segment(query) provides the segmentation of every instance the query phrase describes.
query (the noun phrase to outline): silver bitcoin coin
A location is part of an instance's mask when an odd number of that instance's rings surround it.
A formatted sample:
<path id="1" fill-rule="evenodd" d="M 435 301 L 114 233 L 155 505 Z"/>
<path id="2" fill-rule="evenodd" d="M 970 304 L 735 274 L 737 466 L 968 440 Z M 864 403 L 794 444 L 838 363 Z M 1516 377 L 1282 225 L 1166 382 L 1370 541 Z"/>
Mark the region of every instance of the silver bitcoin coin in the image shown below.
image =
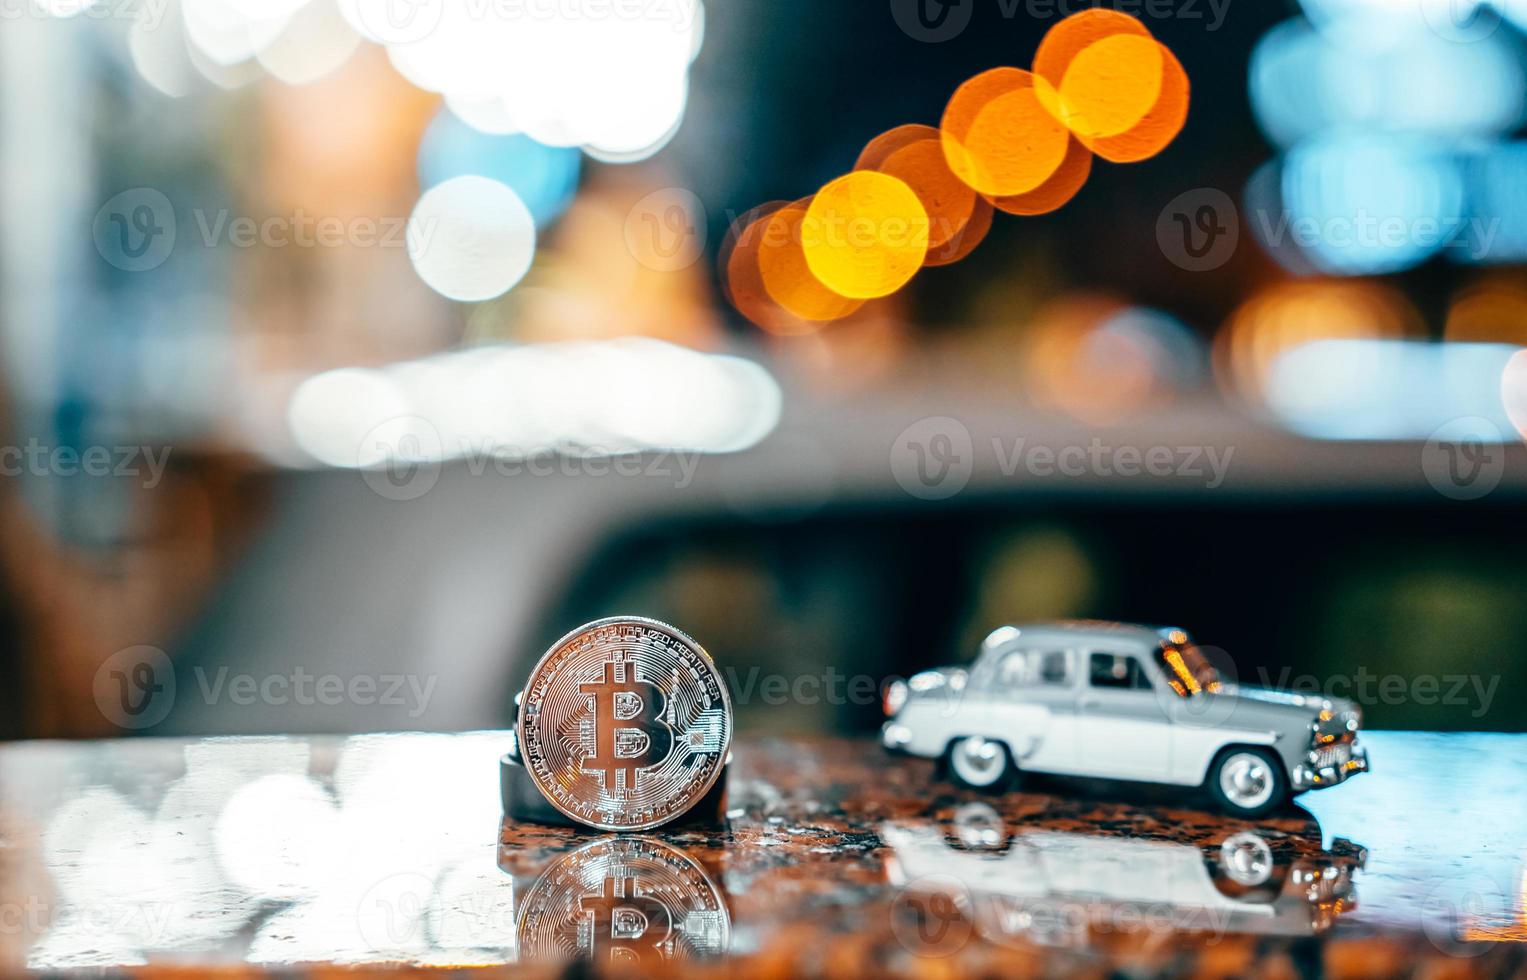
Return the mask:
<path id="1" fill-rule="evenodd" d="M 529 676 L 521 701 L 517 726 L 521 760 L 539 792 L 565 816 L 589 826 L 610 831 L 640 831 L 673 821 L 707 795 L 725 767 L 732 731 L 732 711 L 725 681 L 707 653 L 687 635 L 667 624 L 644 618 L 618 617 L 595 621 L 563 637 L 542 657 Z"/>
<path id="2" fill-rule="evenodd" d="M 557 858 L 534 882 L 521 905 L 516 932 L 522 961 L 578 958 L 597 965 L 620 964 L 655 969 L 672 960 L 710 956 L 726 952 L 730 937 L 730 914 L 720 890 L 703 868 L 683 851 L 660 841 L 642 837 L 616 837 L 599 839 Z"/>

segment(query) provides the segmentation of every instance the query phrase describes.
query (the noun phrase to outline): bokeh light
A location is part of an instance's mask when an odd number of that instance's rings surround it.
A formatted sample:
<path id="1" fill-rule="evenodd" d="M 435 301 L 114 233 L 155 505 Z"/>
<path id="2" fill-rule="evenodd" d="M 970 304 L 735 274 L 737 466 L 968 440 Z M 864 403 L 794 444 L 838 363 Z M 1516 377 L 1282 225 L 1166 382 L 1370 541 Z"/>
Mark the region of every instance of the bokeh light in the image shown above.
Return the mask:
<path id="1" fill-rule="evenodd" d="M 1035 91 L 1035 76 L 1016 68 L 996 68 L 978 75 L 959 86 L 946 107 L 940 126 L 944 151 L 950 168 L 964 182 L 984 195 L 1003 196 L 1024 193 L 1039 187 L 1059 169 L 1066 155 L 1069 135 L 1066 129 L 1041 103 Z"/>
<path id="2" fill-rule="evenodd" d="M 1137 125 L 1154 105 L 1160 94 L 1165 70 L 1162 47 L 1151 38 L 1122 33 L 1099 40 L 1076 54 L 1068 66 L 1059 86 L 1054 89 L 1060 118 L 1072 132 L 1084 138 L 1095 138 L 1117 135 Z"/>
<path id="3" fill-rule="evenodd" d="M 1508 418 L 1517 432 L 1523 439 L 1527 439 L 1527 350 L 1519 350 L 1511 356 L 1502 372 L 1501 383 L 1501 400 Z"/>
<path id="4" fill-rule="evenodd" d="M 1520 178 L 1527 169 L 1527 142 L 1513 141 L 1500 143 L 1481 148 L 1469 156 L 1464 166 L 1465 193 L 1467 221 L 1450 256 L 1455 261 L 1470 264 L 1518 263 L 1527 261 L 1527 182 Z"/>
<path id="5" fill-rule="evenodd" d="M 1099 7 L 1079 12 L 1060 21 L 1048 30 L 1037 48 L 1033 64 L 1033 73 L 1048 82 L 1052 90 L 1059 90 L 1074 59 L 1083 51 L 1097 43 L 1119 35 L 1149 38 L 1150 33 L 1143 23 L 1134 17 L 1105 8 Z"/>
<path id="6" fill-rule="evenodd" d="M 1056 171 L 1039 186 L 1025 193 L 991 198 L 991 204 L 1005 213 L 1022 216 L 1038 215 L 1056 210 L 1073 198 L 1083 187 L 1091 171 L 1093 155 L 1084 143 L 1072 135 L 1068 141 L 1066 153 Z"/>
<path id="7" fill-rule="evenodd" d="M 378 369 L 339 369 L 309 377 L 295 389 L 287 409 L 288 428 L 297 446 L 312 459 L 335 468 L 376 468 L 390 463 L 396 450 L 406 449 L 413 463 L 491 456 L 517 458 L 540 453 L 577 451 L 600 455 L 664 448 L 711 453 L 740 452 L 758 443 L 778 426 L 784 397 L 772 376 L 756 363 L 732 356 L 707 354 L 643 337 L 615 341 L 474 347 Z"/>
<path id="8" fill-rule="evenodd" d="M 817 279 L 809 267 L 802 243 L 802 226 L 808 212 L 809 202 L 797 202 L 775 211 L 764 226 L 757 256 L 759 271 L 765 291 L 772 300 L 792 315 L 806 321 L 830 321 L 846 316 L 862 305 L 862 300 L 848 298 L 830 289 Z"/>
<path id="9" fill-rule="evenodd" d="M 1125 131 L 1112 135 L 1087 138 L 1085 143 L 1099 156 L 1113 163 L 1139 162 L 1156 155 L 1174 140 L 1186 123 L 1190 98 L 1190 85 L 1186 72 L 1171 51 L 1157 43 L 1161 58 L 1162 78 L 1155 101 L 1138 122 Z"/>
<path id="10" fill-rule="evenodd" d="M 821 325 L 794 317 L 778 305 L 767 292 L 761 272 L 759 258 L 771 217 L 780 210 L 788 206 L 790 202 L 772 202 L 750 210 L 733 222 L 719 252 L 719 268 L 722 287 L 728 301 L 748 320 L 768 332 L 786 336 L 815 332 Z"/>
<path id="11" fill-rule="evenodd" d="M 1422 336 L 1424 328 L 1419 314 L 1404 296 L 1392 288 L 1366 281 L 1307 280 L 1280 283 L 1258 292 L 1238 308 L 1216 336 L 1214 347 L 1214 369 L 1222 390 L 1253 404 L 1261 404 L 1266 381 L 1277 358 L 1286 351 L 1323 339 L 1404 339 Z"/>
<path id="12" fill-rule="evenodd" d="M 304 85 L 312 83 L 339 69 L 359 47 L 361 38 L 341 15 L 332 0 L 305 0 L 293 11 L 281 34 L 255 54 L 258 63 L 275 78 L 290 85 Z"/>
<path id="13" fill-rule="evenodd" d="M 915 193 L 902 180 L 874 171 L 856 171 L 829 182 L 812 200 L 801 227 L 802 244 L 809 269 L 823 285 L 844 297 L 866 299 L 887 295 L 904 286 L 922 265 L 928 251 L 929 217 Z"/>
<path id="14" fill-rule="evenodd" d="M 923 265 L 928 268 L 952 265 L 968 256 L 982 243 L 991 229 L 994 216 L 993 204 L 984 197 L 977 195 L 971 214 L 960 231 L 936 249 L 930 248 Z"/>
<path id="15" fill-rule="evenodd" d="M 1450 304 L 1445 321 L 1444 337 L 1447 341 L 1481 343 L 1505 343 L 1527 347 L 1527 283 L 1521 279 L 1502 277 L 1475 283 L 1461 291 Z"/>
<path id="16" fill-rule="evenodd" d="M 1298 18 L 1272 28 L 1256 45 L 1249 69 L 1250 102 L 1259 124 L 1273 142 L 1286 148 L 1328 129 L 1357 128 L 1458 137 L 1491 135 L 1511 131 L 1522 122 L 1524 110 L 1524 69 L 1508 31 L 1501 30 L 1466 44 L 1451 42 L 1418 21 L 1418 4 L 1384 4 L 1382 12 L 1357 2 L 1348 21 L 1356 29 L 1333 36 Z M 1400 27 L 1389 44 L 1373 45 L 1363 39 Z"/>
<path id="17" fill-rule="evenodd" d="M 1463 226 L 1463 183 L 1455 158 L 1442 147 L 1418 139 L 1370 134 L 1366 135 L 1335 135 L 1307 140 L 1286 154 L 1279 184 L 1285 212 L 1254 216 L 1253 229 L 1271 250 L 1296 248 L 1320 271 L 1345 275 L 1390 273 L 1412 267 L 1444 248 Z"/>
<path id="18" fill-rule="evenodd" d="M 474 175 L 490 178 L 512 189 L 529 210 L 537 226 L 543 228 L 564 212 L 577 189 L 581 158 L 577 149 L 546 146 L 523 134 L 489 134 L 470 125 L 445 108 L 436 115 L 421 140 L 418 165 L 421 188 L 426 190 L 454 177 Z"/>
<path id="19" fill-rule="evenodd" d="M 531 266 L 537 241 L 533 216 L 513 190 L 497 180 L 471 175 L 452 178 L 425 192 L 413 210 L 406 232 L 409 256 L 419 277 L 444 297 L 465 302 L 483 301 L 501 295 L 520 281 Z"/>
<path id="20" fill-rule="evenodd" d="M 902 181 L 912 190 L 926 211 L 929 221 L 929 251 L 939 251 L 962 233 L 972 217 L 978 198 L 976 192 L 961 181 L 947 166 L 940 139 L 924 139 L 893 152 L 877 169 Z"/>
<path id="21" fill-rule="evenodd" d="M 879 170 L 886 159 L 899 150 L 923 140 L 931 139 L 940 140 L 940 132 L 937 128 L 921 124 L 906 124 L 892 129 L 876 137 L 865 146 L 855 164 L 853 170 Z"/>
<path id="22" fill-rule="evenodd" d="M 1025 337 L 1020 358 L 1025 389 L 1036 406 L 1064 413 L 1092 425 L 1112 425 L 1164 404 L 1201 384 L 1206 358 L 1200 340 L 1185 326 L 1163 311 L 1126 305 L 1111 297 L 1090 293 L 1070 293 L 1051 301 L 1037 311 Z"/>
<path id="23" fill-rule="evenodd" d="M 1114 163 L 1138 162 L 1157 154 L 1175 138 L 1185 123 L 1189 101 L 1189 83 L 1185 72 L 1171 51 L 1154 40 L 1143 24 L 1131 16 L 1096 7 L 1067 18 L 1048 30 L 1035 55 L 1034 74 L 1044 82 L 1036 88 L 1044 104 L 1098 155 Z"/>
<path id="24" fill-rule="evenodd" d="M 1510 361 L 1521 349 L 1507 345 L 1451 343 L 1388 339 L 1332 339 L 1303 344 L 1280 353 L 1273 362 L 1265 384 L 1265 404 L 1279 422 L 1291 430 L 1313 438 L 1341 440 L 1427 440 L 1445 426 L 1464 424 L 1477 439 L 1499 442 L 1515 429 L 1503 401 L 1503 387 Z"/>
<path id="25" fill-rule="evenodd" d="M 757 243 L 732 243 L 765 235 L 772 225 L 756 217 L 734 223 L 721 260 L 723 288 L 734 307 L 752 322 L 776 334 L 814 333 L 816 323 L 846 315 L 833 296 L 868 300 L 888 296 L 910 280 L 918 265 L 937 268 L 964 259 L 988 234 L 996 209 L 1019 216 L 1054 212 L 1078 193 L 1090 175 L 1094 154 L 1115 162 L 1136 162 L 1158 153 L 1178 134 L 1187 117 L 1188 78 L 1172 53 L 1157 43 L 1136 18 L 1095 8 L 1064 19 L 1047 33 L 1033 73 L 1006 66 L 983 71 L 959 86 L 948 101 L 937 129 L 919 124 L 902 125 L 878 135 L 862 149 L 852 173 L 833 182 L 812 197 L 800 226 L 806 269 L 815 280 L 803 279 L 794 252 L 787 247 L 766 256 L 767 274 L 760 273 L 753 258 Z M 776 232 L 794 229 L 793 212 L 772 224 Z"/>

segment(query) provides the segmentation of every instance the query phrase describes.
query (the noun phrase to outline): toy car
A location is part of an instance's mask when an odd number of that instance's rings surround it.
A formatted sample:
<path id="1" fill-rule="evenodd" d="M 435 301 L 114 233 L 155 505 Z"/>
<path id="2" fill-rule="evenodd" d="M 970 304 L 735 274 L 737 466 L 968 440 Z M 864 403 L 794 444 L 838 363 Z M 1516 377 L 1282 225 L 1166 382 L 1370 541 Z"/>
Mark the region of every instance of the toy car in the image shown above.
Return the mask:
<path id="1" fill-rule="evenodd" d="M 939 668 L 887 686 L 882 743 L 890 750 L 944 760 L 956 781 L 980 789 L 1004 788 L 1022 771 L 1205 787 L 1224 809 L 1242 816 L 1261 816 L 1285 804 L 1292 794 L 1335 785 L 1369 768 L 1365 749 L 1356 743 L 1362 712 L 1351 701 L 1236 685 L 1225 681 L 1183 630 L 1102 622 L 1059 622 L 1001 627 L 988 636 L 970 668 Z"/>

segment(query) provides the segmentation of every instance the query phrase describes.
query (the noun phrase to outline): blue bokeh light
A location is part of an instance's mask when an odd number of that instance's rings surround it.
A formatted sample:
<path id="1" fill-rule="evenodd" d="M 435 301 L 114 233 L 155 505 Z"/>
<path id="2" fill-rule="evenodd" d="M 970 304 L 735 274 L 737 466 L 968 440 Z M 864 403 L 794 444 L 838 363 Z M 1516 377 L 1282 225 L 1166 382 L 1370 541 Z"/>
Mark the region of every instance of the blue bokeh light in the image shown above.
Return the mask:
<path id="1" fill-rule="evenodd" d="M 1501 380 L 1508 361 L 1521 349 L 1511 345 L 1390 340 L 1323 340 L 1293 348 L 1275 360 L 1267 382 L 1267 402 L 1276 417 L 1291 430 L 1312 438 L 1336 440 L 1425 440 L 1441 427 L 1462 419 L 1477 419 L 1484 423 L 1474 438 L 1496 443 L 1516 436 L 1501 395 Z"/>
<path id="2" fill-rule="evenodd" d="M 1522 178 L 1527 172 L 1527 142 L 1511 142 L 1491 146 L 1474 155 L 1465 167 L 1468 221 L 1460 248 L 1449 252 L 1449 256 L 1460 262 L 1485 264 L 1519 262 L 1527 262 L 1527 182 Z"/>
<path id="3" fill-rule="evenodd" d="M 1368 134 L 1348 134 L 1307 140 L 1296 147 L 1285 157 L 1280 184 L 1283 210 L 1280 214 L 1249 216 L 1265 226 L 1259 236 L 1276 248 L 1299 248 L 1319 271 L 1348 275 L 1381 274 L 1412 268 L 1457 240 L 1468 224 L 1463 205 L 1463 181 L 1454 155 L 1423 140 Z"/>
<path id="4" fill-rule="evenodd" d="M 1348 33 L 1333 36 L 1297 19 L 1278 24 L 1261 39 L 1253 53 L 1249 71 L 1249 92 L 1254 113 L 1268 138 L 1284 148 L 1337 126 L 1453 137 L 1498 135 L 1516 128 L 1523 121 L 1527 80 L 1517 47 L 1504 29 L 1468 44 L 1454 43 L 1426 29 L 1404 30 L 1382 47 L 1350 43 Z"/>
<path id="5" fill-rule="evenodd" d="M 528 207 L 538 227 L 544 227 L 563 213 L 575 195 L 582 157 L 576 148 L 546 146 L 523 134 L 498 135 L 480 132 L 443 108 L 429 124 L 419 148 L 418 169 L 422 191 L 458 176 L 479 175 L 502 182 L 515 191 Z"/>

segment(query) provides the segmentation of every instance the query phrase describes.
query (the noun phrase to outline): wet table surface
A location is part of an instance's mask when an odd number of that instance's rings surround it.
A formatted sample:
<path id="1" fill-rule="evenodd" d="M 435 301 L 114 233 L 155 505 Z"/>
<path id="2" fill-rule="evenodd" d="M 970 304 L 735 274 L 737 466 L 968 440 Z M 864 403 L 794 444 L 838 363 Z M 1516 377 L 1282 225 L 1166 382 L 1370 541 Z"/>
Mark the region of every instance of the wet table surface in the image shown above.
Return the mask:
<path id="1" fill-rule="evenodd" d="M 726 827 L 621 837 L 501 822 L 495 763 L 507 740 L 503 733 L 11 744 L 0 748 L 0 967 L 54 971 L 123 967 L 143 975 L 407 968 L 412 971 L 468 966 L 552 975 L 583 958 L 614 974 L 686 968 L 702 974 L 955 975 L 1452 976 L 1527 976 L 1527 736 L 1365 733 L 1374 770 L 1341 786 L 1303 796 L 1287 813 L 1254 822 L 1223 817 L 1193 796 L 1124 785 L 1048 782 L 989 797 L 939 782 L 930 762 L 886 756 L 870 740 L 755 740 L 737 746 Z"/>

